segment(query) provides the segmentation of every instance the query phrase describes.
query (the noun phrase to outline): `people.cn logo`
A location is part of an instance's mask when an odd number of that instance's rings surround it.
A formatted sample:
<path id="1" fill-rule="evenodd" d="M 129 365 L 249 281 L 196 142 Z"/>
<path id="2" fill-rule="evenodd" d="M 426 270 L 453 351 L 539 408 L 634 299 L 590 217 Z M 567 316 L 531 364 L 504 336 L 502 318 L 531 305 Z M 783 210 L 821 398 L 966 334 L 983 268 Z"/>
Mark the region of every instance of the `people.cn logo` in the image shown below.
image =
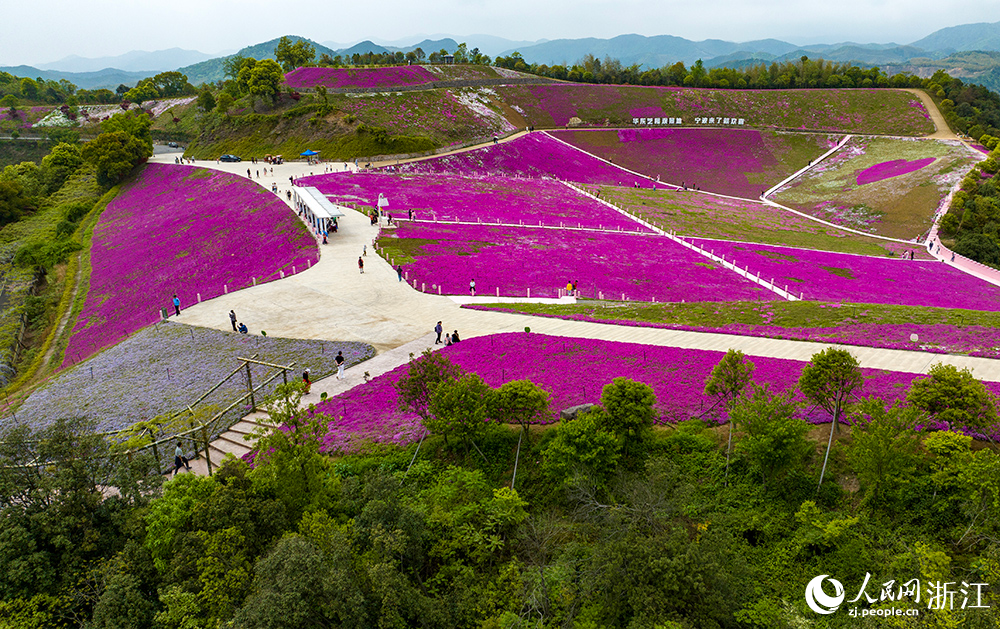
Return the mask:
<path id="1" fill-rule="evenodd" d="M 843 585 L 838 580 L 831 578 L 828 579 L 833 586 L 835 592 L 833 596 L 828 596 L 822 587 L 823 581 L 827 579 L 829 575 L 823 574 L 812 579 L 807 585 L 805 591 L 805 599 L 810 609 L 819 614 L 832 614 L 839 608 L 845 597 Z"/>

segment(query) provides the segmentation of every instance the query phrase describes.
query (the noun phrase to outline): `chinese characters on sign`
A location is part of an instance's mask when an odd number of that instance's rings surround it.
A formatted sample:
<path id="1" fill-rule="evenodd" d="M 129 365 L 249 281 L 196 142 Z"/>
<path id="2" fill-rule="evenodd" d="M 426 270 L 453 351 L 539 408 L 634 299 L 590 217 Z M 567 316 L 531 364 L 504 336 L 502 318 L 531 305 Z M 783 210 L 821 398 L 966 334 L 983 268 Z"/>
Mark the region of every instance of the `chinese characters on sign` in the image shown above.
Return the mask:
<path id="1" fill-rule="evenodd" d="M 661 118 L 633 118 L 633 125 L 676 125 L 683 124 L 683 119 L 679 117 L 665 117 Z"/>
<path id="2" fill-rule="evenodd" d="M 678 125 L 683 124 L 683 119 L 679 117 L 662 117 L 660 118 L 633 118 L 632 123 L 639 126 L 674 125 Z M 703 124 L 734 125 L 738 126 L 745 125 L 745 119 L 734 117 L 697 117 L 693 119 L 695 124 Z"/>
<path id="3" fill-rule="evenodd" d="M 871 573 L 866 573 L 865 579 L 855 597 L 845 602 L 871 605 L 877 603 L 908 602 L 914 605 L 909 608 L 890 607 L 872 608 L 855 606 L 846 610 L 850 616 L 912 616 L 918 614 L 922 595 L 927 610 L 984 609 L 991 607 L 983 603 L 983 590 L 990 585 L 986 583 L 928 581 L 923 589 L 919 579 L 913 579 L 899 584 L 893 579 L 872 587 L 873 595 L 868 592 Z M 809 582 L 805 591 L 807 605 L 817 614 L 833 614 L 847 598 L 842 584 L 828 575 L 820 575 Z M 834 590 L 832 597 L 823 588 L 823 581 L 829 581 Z"/>

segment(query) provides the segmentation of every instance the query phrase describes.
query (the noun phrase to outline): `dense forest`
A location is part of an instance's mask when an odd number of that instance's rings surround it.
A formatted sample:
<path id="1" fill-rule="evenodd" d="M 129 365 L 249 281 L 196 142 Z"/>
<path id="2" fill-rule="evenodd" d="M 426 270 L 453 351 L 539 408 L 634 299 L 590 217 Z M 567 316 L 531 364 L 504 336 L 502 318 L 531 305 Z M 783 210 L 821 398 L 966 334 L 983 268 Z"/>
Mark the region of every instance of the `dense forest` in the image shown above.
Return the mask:
<path id="1" fill-rule="evenodd" d="M 5 627 L 593 627 L 706 628 L 719 627 L 884 626 L 876 616 L 861 622 L 850 613 L 920 610 L 899 627 L 995 627 L 1000 621 L 995 585 L 1000 578 L 1000 459 L 992 446 L 961 433 L 997 419 L 994 403 L 968 372 L 942 367 L 911 390 L 905 407 L 849 397 L 861 376 L 847 352 L 832 350 L 815 356 L 798 383 L 807 398 L 843 417 L 817 427 L 803 421 L 791 396 L 754 386 L 752 361 L 729 352 L 705 384 L 733 422 L 719 426 L 709 416 L 666 427 L 657 423 L 652 390 L 622 377 L 605 386 L 600 406 L 544 429 L 529 423 L 549 415 L 546 393 L 524 381 L 493 389 L 434 354 L 417 358 L 398 387 L 401 404 L 419 413 L 429 434 L 419 445 L 365 445 L 352 453 L 321 453 L 318 440 L 326 419 L 311 409 L 296 410 L 302 387 L 284 387 L 271 405 L 269 425 L 288 425 L 290 430 L 263 431 L 254 463 L 229 459 L 213 477 L 148 475 L 149 460 L 108 443 L 78 422 L 61 422 L 34 433 L 23 427 L 6 432 L 0 445 L 0 616 Z M 820 616 L 805 606 L 804 587 L 817 575 L 831 575 L 845 585 L 848 602 L 834 615 Z M 920 430 L 929 421 L 948 421 L 955 431 Z"/>

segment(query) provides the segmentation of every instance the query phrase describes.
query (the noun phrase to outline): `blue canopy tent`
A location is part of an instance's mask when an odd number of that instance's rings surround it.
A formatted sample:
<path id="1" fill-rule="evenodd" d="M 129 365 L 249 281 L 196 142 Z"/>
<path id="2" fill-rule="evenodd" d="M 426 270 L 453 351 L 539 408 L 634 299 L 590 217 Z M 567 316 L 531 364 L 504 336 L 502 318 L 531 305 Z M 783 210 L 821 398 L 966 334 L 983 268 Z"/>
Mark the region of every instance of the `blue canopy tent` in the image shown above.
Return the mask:
<path id="1" fill-rule="evenodd" d="M 319 153 L 319 151 L 314 151 L 310 149 L 300 153 L 301 156 L 305 156 L 309 157 L 320 154 Z"/>

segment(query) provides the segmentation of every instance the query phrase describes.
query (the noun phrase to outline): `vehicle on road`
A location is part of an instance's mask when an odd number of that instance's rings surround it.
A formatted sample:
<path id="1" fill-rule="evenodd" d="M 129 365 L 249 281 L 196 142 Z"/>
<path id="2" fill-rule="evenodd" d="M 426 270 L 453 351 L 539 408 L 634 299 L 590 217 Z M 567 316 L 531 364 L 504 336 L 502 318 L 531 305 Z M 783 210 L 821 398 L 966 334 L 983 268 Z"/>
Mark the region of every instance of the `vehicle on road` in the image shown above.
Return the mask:
<path id="1" fill-rule="evenodd" d="M 225 154 L 220 156 L 219 161 L 224 162 L 242 162 L 241 157 L 229 154 Z"/>

